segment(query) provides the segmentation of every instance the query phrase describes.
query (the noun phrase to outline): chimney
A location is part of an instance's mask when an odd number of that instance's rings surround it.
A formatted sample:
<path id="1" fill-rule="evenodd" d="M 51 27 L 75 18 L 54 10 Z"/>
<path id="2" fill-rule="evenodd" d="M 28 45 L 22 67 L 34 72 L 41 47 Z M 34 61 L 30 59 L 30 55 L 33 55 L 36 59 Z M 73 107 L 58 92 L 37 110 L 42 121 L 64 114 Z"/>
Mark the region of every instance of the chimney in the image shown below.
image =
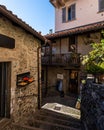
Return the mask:
<path id="1" fill-rule="evenodd" d="M 52 34 L 53 32 L 53 30 L 51 28 L 49 31 L 49 34 Z"/>

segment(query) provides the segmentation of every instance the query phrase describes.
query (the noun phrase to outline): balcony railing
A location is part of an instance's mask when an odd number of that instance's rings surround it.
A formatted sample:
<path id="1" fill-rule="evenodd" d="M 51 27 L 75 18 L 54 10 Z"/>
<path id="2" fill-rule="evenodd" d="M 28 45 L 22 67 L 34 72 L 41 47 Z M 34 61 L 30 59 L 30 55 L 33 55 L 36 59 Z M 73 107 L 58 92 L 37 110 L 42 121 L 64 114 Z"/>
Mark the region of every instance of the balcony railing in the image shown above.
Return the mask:
<path id="1" fill-rule="evenodd" d="M 80 54 L 76 53 L 68 53 L 66 54 L 58 54 L 46 55 L 42 56 L 42 65 L 53 65 L 68 66 L 79 66 L 80 64 Z"/>

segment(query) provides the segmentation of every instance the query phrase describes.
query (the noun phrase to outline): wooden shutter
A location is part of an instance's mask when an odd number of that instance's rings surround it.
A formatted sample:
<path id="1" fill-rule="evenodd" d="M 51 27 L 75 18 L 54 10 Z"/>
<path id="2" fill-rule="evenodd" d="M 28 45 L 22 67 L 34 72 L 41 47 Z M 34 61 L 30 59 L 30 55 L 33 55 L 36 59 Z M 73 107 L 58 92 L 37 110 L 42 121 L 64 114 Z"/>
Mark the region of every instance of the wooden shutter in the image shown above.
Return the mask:
<path id="1" fill-rule="evenodd" d="M 71 19 L 71 8 L 68 8 L 68 21 L 72 20 Z"/>
<path id="2" fill-rule="evenodd" d="M 66 7 L 65 7 L 63 8 L 62 9 L 62 23 L 66 22 Z"/>
<path id="3" fill-rule="evenodd" d="M 4 35 L 0 34 L 0 47 L 8 48 L 11 49 L 15 48 L 15 39 L 9 37 Z"/>
<path id="4" fill-rule="evenodd" d="M 100 11 L 104 10 L 104 0 L 99 0 L 99 11 Z"/>
<path id="5" fill-rule="evenodd" d="M 74 3 L 71 7 L 71 20 L 75 19 L 76 15 L 75 5 Z"/>

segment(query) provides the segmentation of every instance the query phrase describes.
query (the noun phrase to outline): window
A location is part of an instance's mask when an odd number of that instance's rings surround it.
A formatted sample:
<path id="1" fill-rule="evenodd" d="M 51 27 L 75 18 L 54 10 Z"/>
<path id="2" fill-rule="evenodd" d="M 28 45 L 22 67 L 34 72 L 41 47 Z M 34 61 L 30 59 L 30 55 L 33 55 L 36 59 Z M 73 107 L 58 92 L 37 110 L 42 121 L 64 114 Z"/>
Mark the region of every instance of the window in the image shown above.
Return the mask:
<path id="1" fill-rule="evenodd" d="M 99 11 L 104 11 L 104 0 L 99 0 Z"/>
<path id="2" fill-rule="evenodd" d="M 62 23 L 65 23 L 66 21 L 70 21 L 75 19 L 76 17 L 76 8 L 74 3 L 73 5 L 72 5 L 68 8 L 64 7 L 63 9 L 62 7 Z"/>
<path id="3" fill-rule="evenodd" d="M 76 49 L 77 41 L 77 36 L 73 36 L 75 35 L 69 37 L 69 51 L 76 52 L 76 51 L 77 47 Z"/>
<path id="4" fill-rule="evenodd" d="M 66 22 L 66 7 L 64 8 L 62 8 L 62 23 Z"/>
<path id="5" fill-rule="evenodd" d="M 75 18 L 75 4 L 71 5 L 68 9 L 68 21 L 76 19 Z"/>

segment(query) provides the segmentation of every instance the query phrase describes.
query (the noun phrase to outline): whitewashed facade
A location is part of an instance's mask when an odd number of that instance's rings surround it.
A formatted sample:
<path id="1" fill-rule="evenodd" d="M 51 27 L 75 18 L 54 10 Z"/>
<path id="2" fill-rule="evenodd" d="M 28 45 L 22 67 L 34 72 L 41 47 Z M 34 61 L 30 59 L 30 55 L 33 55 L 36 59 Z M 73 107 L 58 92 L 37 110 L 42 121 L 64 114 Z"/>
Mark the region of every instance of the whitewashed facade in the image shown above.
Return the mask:
<path id="1" fill-rule="evenodd" d="M 104 11 L 104 1 L 102 0 L 85 0 L 81 1 L 81 0 L 60 0 L 60 1 L 64 2 L 63 3 L 61 6 L 58 1 L 59 1 L 59 0 L 54 0 L 55 2 L 56 1 L 56 5 L 54 2 L 55 10 L 55 32 L 56 32 L 68 29 L 75 28 L 77 27 L 86 25 L 102 21 L 104 20 L 104 14 L 103 9 Z M 74 3 L 75 5 L 75 19 L 71 20 L 68 20 L 68 10 Z M 66 22 L 62 22 L 62 9 L 65 8 L 66 6 Z M 53 4 L 53 0 L 51 1 Z"/>

